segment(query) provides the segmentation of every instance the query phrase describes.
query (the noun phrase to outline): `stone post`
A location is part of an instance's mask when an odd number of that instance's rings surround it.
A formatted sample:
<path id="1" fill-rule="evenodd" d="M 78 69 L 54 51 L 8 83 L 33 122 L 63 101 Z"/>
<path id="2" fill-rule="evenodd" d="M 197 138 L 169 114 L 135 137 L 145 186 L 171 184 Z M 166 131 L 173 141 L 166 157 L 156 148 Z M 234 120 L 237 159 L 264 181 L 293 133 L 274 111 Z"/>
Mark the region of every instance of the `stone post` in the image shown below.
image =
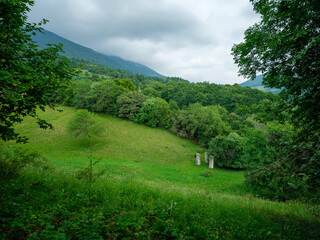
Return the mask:
<path id="1" fill-rule="evenodd" d="M 210 155 L 209 160 L 209 168 L 212 169 L 214 168 L 214 157 Z"/>
<path id="2" fill-rule="evenodd" d="M 205 159 L 205 163 L 208 163 L 208 153 L 206 151 L 204 155 Z"/>
<path id="3" fill-rule="evenodd" d="M 196 153 L 196 165 L 200 165 L 201 164 L 200 161 L 200 154 L 198 153 Z"/>

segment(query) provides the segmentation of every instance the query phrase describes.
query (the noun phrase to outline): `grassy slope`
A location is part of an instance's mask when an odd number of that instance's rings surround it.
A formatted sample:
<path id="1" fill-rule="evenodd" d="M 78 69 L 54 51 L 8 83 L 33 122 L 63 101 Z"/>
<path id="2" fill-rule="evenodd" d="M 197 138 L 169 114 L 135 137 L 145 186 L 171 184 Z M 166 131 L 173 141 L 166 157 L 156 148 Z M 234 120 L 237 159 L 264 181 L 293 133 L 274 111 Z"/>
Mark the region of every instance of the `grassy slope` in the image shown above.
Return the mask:
<path id="1" fill-rule="evenodd" d="M 203 150 L 194 143 L 190 141 L 178 138 L 166 130 L 162 129 L 154 129 L 125 120 L 102 114 L 97 116 L 99 121 L 106 126 L 106 132 L 94 142 L 94 156 L 102 159 L 95 167 L 97 168 L 108 168 L 108 173 L 120 178 L 134 177 L 138 181 L 152 185 L 169 185 L 176 188 L 189 187 L 200 190 L 207 191 L 240 192 L 242 187 L 243 173 L 216 169 L 214 176 L 207 178 L 200 175 L 209 170 L 204 165 L 199 167 L 194 166 L 195 152 L 201 152 L 203 159 Z M 50 110 L 39 115 L 52 123 L 55 127 L 54 131 L 39 129 L 32 119 L 28 118 L 21 124 L 17 128 L 20 133 L 30 138 L 30 143 L 25 145 L 20 146 L 23 147 L 36 150 L 47 156 L 52 164 L 67 171 L 81 168 L 87 164 L 88 148 L 88 141 L 84 139 L 76 139 L 66 133 L 66 126 L 69 119 L 74 113 L 73 108 L 63 107 L 62 113 Z"/>
<path id="2" fill-rule="evenodd" d="M 184 214 L 197 212 L 204 223 L 214 222 L 216 226 L 211 227 L 223 226 L 224 236 L 237 239 L 249 237 L 276 239 L 280 237 L 294 239 L 293 234 L 298 240 L 307 233 L 316 238 L 314 230 L 318 226 L 319 222 L 309 206 L 296 202 L 284 203 L 267 201 L 254 197 L 246 192 L 243 184 L 243 172 L 238 172 L 216 169 L 210 172 L 205 165 L 199 166 L 194 166 L 195 152 L 201 152 L 203 157 L 203 150 L 190 141 L 178 138 L 166 130 L 153 129 L 124 120 L 101 114 L 96 117 L 106 126 L 106 133 L 95 141 L 94 156 L 102 159 L 95 167 L 99 169 L 106 168 L 106 174 L 98 179 L 95 185 L 97 189 L 108 191 L 115 191 L 112 196 L 122 196 L 122 191 L 128 191 L 126 196 L 148 202 L 150 200 L 143 200 L 146 196 L 155 195 L 164 202 L 177 201 L 176 220 L 182 224 Z M 88 162 L 87 141 L 73 138 L 66 133 L 66 124 L 75 111 L 71 108 L 61 107 L 64 111 L 60 113 L 50 110 L 40 115 L 55 125 L 55 131 L 40 130 L 31 118 L 26 119 L 23 123 L 18 125 L 19 132 L 30 137 L 30 143 L 20 147 L 37 150 L 46 155 L 53 165 L 72 176 L 74 170 L 84 167 Z M 120 202 L 125 200 L 118 198 Z M 9 145 L 16 145 L 14 142 Z M 106 197 L 110 197 L 106 192 Z"/>

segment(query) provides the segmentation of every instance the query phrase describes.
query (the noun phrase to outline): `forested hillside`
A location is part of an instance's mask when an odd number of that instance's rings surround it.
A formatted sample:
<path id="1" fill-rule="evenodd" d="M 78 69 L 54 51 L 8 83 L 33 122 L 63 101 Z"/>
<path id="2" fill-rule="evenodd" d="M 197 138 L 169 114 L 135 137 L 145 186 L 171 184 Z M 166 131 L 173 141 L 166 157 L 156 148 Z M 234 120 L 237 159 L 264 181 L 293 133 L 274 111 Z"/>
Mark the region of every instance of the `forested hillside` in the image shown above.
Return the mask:
<path id="1" fill-rule="evenodd" d="M 75 58 L 82 59 L 94 62 L 115 69 L 122 69 L 128 72 L 142 74 L 146 76 L 163 76 L 151 69 L 141 64 L 123 59 L 119 57 L 115 56 L 111 56 L 99 53 L 91 49 L 75 43 L 71 41 L 57 35 L 49 31 L 43 29 L 41 33 L 39 32 L 31 38 L 42 48 L 46 48 L 46 44 L 59 44 L 59 43 L 63 44 L 63 48 L 64 52 L 62 54 L 70 58 Z"/>

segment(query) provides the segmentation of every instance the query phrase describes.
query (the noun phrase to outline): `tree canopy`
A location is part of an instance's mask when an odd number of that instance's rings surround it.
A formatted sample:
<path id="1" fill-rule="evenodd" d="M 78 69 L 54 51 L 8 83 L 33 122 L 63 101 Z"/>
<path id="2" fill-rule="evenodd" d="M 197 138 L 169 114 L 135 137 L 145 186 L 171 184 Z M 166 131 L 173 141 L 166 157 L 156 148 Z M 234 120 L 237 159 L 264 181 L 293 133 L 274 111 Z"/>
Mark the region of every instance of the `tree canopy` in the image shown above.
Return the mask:
<path id="1" fill-rule="evenodd" d="M 232 51 L 235 62 L 240 68 L 239 73 L 246 77 L 253 78 L 259 73 L 264 73 L 264 83 L 269 87 L 284 88 L 282 95 L 289 106 L 288 110 L 294 116 L 290 119 L 299 127 L 303 127 L 306 132 L 316 131 L 320 129 L 320 35 L 320 5 L 318 0 L 251 0 L 255 11 L 261 15 L 261 21 L 246 30 L 244 42 L 234 45 Z"/>
<path id="2" fill-rule="evenodd" d="M 27 14 L 34 3 L 32 0 L 22 0 L 18 1 L 1 1 L 0 6 L 0 75 L 1 82 L 0 91 L 0 137 L 4 140 L 9 140 L 26 141 L 26 138 L 20 136 L 15 132 L 13 127 L 14 123 L 22 121 L 23 117 L 29 115 L 36 118 L 41 128 L 52 128 L 53 126 L 38 117 L 36 111 L 38 106 L 43 111 L 47 105 L 52 106 L 51 96 L 58 90 L 66 86 L 68 83 L 73 71 L 67 59 L 59 55 L 59 52 L 63 50 L 61 45 L 52 45 L 45 49 L 39 49 L 37 45 L 31 40 L 31 36 L 36 31 L 41 31 L 41 25 L 48 21 L 44 20 L 38 24 L 27 22 Z"/>
<path id="3" fill-rule="evenodd" d="M 271 104 L 264 105 L 265 110 L 258 115 L 266 120 L 276 116 L 278 120 L 289 119 L 295 126 L 294 132 L 287 134 L 283 134 L 280 129 L 274 129 L 269 146 L 281 146 L 277 151 L 277 147 L 271 153 L 277 161 L 262 168 L 246 173 L 246 183 L 261 195 L 282 200 L 297 198 L 309 199 L 319 203 L 320 183 L 319 173 L 320 169 L 320 146 L 319 142 L 320 122 L 320 12 L 320 5 L 318 0 L 251 0 L 255 11 L 261 15 L 261 21 L 246 30 L 244 42 L 234 45 L 232 51 L 235 61 L 240 68 L 240 74 L 253 79 L 257 73 L 264 73 L 264 83 L 269 87 L 284 88 L 280 94 L 284 101 L 275 105 Z M 267 113 L 268 109 L 272 111 L 272 114 Z M 253 155 L 251 149 L 248 155 Z"/>

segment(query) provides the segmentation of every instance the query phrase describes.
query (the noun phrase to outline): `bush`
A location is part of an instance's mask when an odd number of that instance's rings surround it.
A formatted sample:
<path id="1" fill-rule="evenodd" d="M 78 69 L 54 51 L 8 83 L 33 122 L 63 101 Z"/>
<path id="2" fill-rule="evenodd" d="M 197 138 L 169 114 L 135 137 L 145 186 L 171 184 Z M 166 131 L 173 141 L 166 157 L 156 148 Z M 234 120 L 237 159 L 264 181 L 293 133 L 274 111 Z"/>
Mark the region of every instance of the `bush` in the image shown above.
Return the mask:
<path id="1" fill-rule="evenodd" d="M 320 189 L 320 142 L 318 132 L 311 137 L 302 141 L 299 139 L 286 148 L 287 150 L 286 154 L 276 162 L 262 168 L 248 172 L 245 177 L 246 177 L 245 183 L 255 192 L 259 195 L 262 196 L 273 199 L 283 200 L 294 199 L 309 199 L 310 201 L 319 203 Z"/>
<path id="2" fill-rule="evenodd" d="M 26 166 L 29 165 L 44 169 L 48 169 L 50 167 L 47 163 L 47 159 L 39 154 L 39 153 L 23 149 L 4 147 L 0 149 L 0 177 L 4 179 L 14 178 L 18 176 L 19 176 L 21 169 Z"/>
<path id="3" fill-rule="evenodd" d="M 104 112 L 116 115 L 118 112 L 117 98 L 122 94 L 128 91 L 128 90 L 121 86 L 119 86 L 110 81 L 102 81 L 100 82 L 95 82 L 91 83 L 89 92 L 87 93 L 86 102 L 87 107 L 85 108 L 89 110 L 89 111 L 98 112 Z"/>
<path id="4" fill-rule="evenodd" d="M 231 133 L 227 136 L 219 136 L 215 138 L 210 141 L 208 151 L 210 155 L 214 156 L 215 160 L 215 164 L 220 167 L 224 167 L 238 169 L 243 169 L 247 167 L 247 163 L 242 158 L 245 140 L 236 133 Z"/>

